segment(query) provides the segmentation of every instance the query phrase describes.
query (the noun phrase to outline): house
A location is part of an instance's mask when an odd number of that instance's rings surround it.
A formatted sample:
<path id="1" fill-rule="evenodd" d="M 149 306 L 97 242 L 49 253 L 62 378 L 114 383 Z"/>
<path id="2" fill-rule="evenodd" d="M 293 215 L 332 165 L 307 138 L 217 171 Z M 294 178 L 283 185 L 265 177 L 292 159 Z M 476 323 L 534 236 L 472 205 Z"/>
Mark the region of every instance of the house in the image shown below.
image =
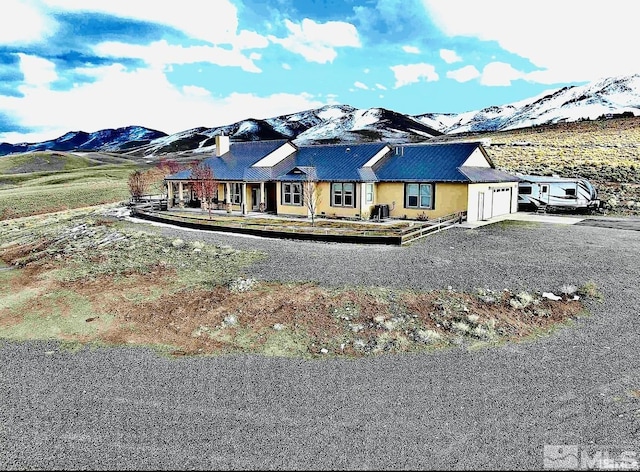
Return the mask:
<path id="1" fill-rule="evenodd" d="M 283 215 L 310 216 L 304 197 L 305 192 L 315 188 L 319 196 L 316 215 L 367 219 L 383 209 L 385 217 L 414 219 L 434 218 L 465 211 L 470 222 L 517 211 L 518 178 L 495 168 L 481 143 L 475 142 L 408 144 L 397 146 L 381 143 L 299 146 L 285 140 L 230 143 L 227 136 L 217 136 L 215 156 L 203 160 L 211 169 L 218 184 L 218 199 L 213 203 L 245 214 L 249 211 L 265 211 Z M 169 205 L 199 204 L 190 184 L 190 169 L 167 177 Z"/>

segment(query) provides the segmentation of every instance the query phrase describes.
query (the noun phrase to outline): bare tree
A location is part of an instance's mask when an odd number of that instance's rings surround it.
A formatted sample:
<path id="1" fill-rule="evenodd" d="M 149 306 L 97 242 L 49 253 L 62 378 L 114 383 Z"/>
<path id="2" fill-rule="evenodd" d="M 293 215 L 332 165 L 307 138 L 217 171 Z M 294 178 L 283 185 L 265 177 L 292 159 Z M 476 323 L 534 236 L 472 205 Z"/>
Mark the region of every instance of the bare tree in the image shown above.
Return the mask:
<path id="1" fill-rule="evenodd" d="M 164 171 L 168 175 L 174 174 L 184 169 L 184 166 L 178 162 L 174 160 L 165 158 L 161 158 L 156 166 L 158 168 Z"/>
<path id="2" fill-rule="evenodd" d="M 136 170 L 128 175 L 128 185 L 130 193 L 134 201 L 135 202 L 139 201 L 142 196 L 147 192 L 148 186 L 148 180 L 145 175 L 145 173 L 139 170 Z"/>
<path id="3" fill-rule="evenodd" d="M 321 189 L 308 175 L 302 184 L 302 194 L 303 202 L 311 217 L 312 222 L 312 226 L 315 226 L 315 219 L 318 208 L 322 200 Z"/>
<path id="4" fill-rule="evenodd" d="M 215 179 L 212 169 L 203 162 L 200 162 L 191 169 L 191 181 L 194 191 L 201 202 L 206 203 L 209 213 L 209 219 L 211 219 L 212 201 L 217 196 L 217 191 L 218 183 Z"/>
<path id="5" fill-rule="evenodd" d="M 144 172 L 144 176 L 147 182 L 148 190 L 155 193 L 164 195 L 166 190 L 165 180 L 166 174 L 164 170 L 158 167 L 153 167 L 148 169 Z"/>

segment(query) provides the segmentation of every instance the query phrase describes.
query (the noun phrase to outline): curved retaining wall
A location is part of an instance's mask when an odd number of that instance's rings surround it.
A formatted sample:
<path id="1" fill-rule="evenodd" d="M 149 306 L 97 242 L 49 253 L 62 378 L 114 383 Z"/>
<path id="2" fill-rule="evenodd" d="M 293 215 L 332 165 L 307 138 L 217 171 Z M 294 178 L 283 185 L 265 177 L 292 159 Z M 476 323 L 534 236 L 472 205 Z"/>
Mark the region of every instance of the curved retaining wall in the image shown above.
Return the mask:
<path id="1" fill-rule="evenodd" d="M 206 220 L 184 217 L 161 215 L 155 212 L 151 212 L 134 209 L 131 212 L 131 216 L 151 221 L 175 225 L 194 229 L 242 234 L 272 238 L 279 239 L 289 239 L 328 242 L 363 244 L 392 245 L 402 246 L 402 236 L 381 236 L 347 235 L 280 231 L 260 229 L 213 225 L 207 223 Z"/>

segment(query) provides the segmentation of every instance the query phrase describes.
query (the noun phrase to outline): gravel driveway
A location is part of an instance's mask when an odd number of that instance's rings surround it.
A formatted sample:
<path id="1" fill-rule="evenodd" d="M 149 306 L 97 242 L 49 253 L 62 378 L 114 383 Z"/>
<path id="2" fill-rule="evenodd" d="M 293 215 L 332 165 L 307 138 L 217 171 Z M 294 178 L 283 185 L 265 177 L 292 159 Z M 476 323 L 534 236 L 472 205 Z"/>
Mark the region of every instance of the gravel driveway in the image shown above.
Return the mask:
<path id="1" fill-rule="evenodd" d="M 0 469 L 345 469 L 542 469 L 544 445 L 574 445 L 617 451 L 634 451 L 640 461 L 640 238 L 637 232 L 599 227 L 546 225 L 532 226 L 488 226 L 473 230 L 453 228 L 405 247 L 365 246 L 271 240 L 162 228 L 164 234 L 265 251 L 269 256 L 250 271 L 261 280 L 316 281 L 325 285 L 354 285 L 395 287 L 472 289 L 477 287 L 540 290 L 555 290 L 564 283 L 580 285 L 592 279 L 604 294 L 604 302 L 590 302 L 591 315 L 542 339 L 471 351 L 461 348 L 417 355 L 397 355 L 357 360 L 305 360 L 243 356 L 168 359 L 141 348 L 84 349 L 76 353 L 62 350 L 54 343 L 5 343 L 0 348 Z"/>

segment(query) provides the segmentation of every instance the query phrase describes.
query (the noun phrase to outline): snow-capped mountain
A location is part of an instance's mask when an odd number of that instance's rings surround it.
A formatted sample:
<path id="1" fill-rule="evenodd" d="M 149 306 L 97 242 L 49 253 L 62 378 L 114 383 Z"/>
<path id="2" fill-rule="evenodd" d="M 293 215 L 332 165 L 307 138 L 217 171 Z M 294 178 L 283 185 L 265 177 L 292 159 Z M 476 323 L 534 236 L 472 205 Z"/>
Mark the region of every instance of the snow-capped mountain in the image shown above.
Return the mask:
<path id="1" fill-rule="evenodd" d="M 261 120 L 255 119 L 248 119 L 229 125 L 212 128 L 195 128 L 157 139 L 146 145 L 130 150 L 129 155 L 147 155 L 174 152 L 211 152 L 215 145 L 215 136 L 222 134 L 229 136 L 232 141 L 241 141 L 275 139 L 289 139 L 298 145 L 323 143 L 381 141 L 393 143 L 421 141 L 443 134 L 411 116 L 380 108 L 359 109 L 346 105 L 328 105 L 320 108 Z"/>
<path id="2" fill-rule="evenodd" d="M 155 139 L 166 136 L 166 133 L 138 126 L 129 126 L 116 129 L 105 129 L 90 133 L 82 131 L 75 131 L 69 132 L 58 138 L 38 143 L 0 144 L 0 155 L 19 152 L 28 152 L 49 150 L 54 151 L 98 151 L 119 152 L 146 144 Z"/>
<path id="3" fill-rule="evenodd" d="M 133 156 L 148 156 L 179 152 L 190 153 L 208 153 L 214 150 L 216 136 L 222 134 L 230 136 L 232 141 L 242 141 L 276 139 L 288 139 L 299 145 L 322 143 L 348 143 L 378 141 L 397 143 L 424 141 L 438 135 L 471 132 L 494 131 L 528 127 L 538 125 L 585 119 L 595 119 L 604 115 L 640 115 L 640 74 L 629 76 L 608 78 L 585 85 L 560 88 L 517 102 L 458 114 L 444 113 L 430 113 L 412 116 L 381 108 L 358 109 L 348 105 L 329 105 L 316 109 L 264 119 L 247 119 L 228 125 L 210 128 L 200 127 L 169 135 L 165 133 L 136 126 L 98 131 L 93 133 L 71 132 L 57 139 L 40 143 L 0 144 L 0 156 L 11 153 L 41 150 L 69 151 L 74 150 L 123 152 Z"/>
<path id="4" fill-rule="evenodd" d="M 572 86 L 546 92 L 532 98 L 501 106 L 492 106 L 481 110 L 457 114 L 427 114 L 415 116 L 420 121 L 445 133 L 455 133 L 504 130 L 529 127 L 544 124 L 577 121 L 583 119 L 593 119 L 611 114 L 627 114 L 640 115 L 640 73 L 636 75 L 608 78 L 580 86 Z"/>

